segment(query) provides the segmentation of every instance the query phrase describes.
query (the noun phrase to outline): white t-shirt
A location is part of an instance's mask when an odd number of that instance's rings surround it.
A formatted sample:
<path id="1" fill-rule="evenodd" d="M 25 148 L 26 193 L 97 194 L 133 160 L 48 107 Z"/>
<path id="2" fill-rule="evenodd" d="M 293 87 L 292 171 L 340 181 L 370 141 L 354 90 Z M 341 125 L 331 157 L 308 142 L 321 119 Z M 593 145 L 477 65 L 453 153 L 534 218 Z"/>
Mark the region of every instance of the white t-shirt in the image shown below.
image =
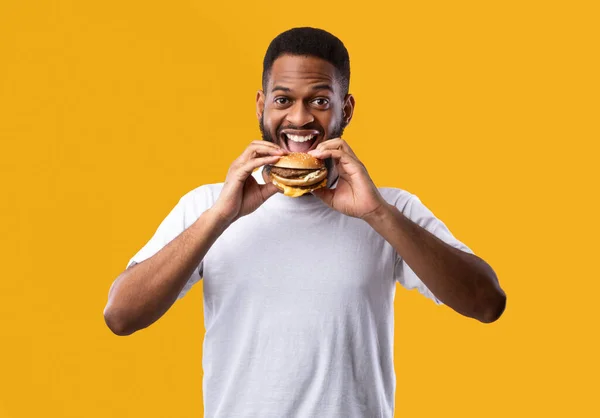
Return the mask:
<path id="1" fill-rule="evenodd" d="M 203 388 L 205 416 L 212 418 L 252 417 L 263 418 L 301 417 L 338 418 L 393 417 L 395 378 L 393 363 L 393 304 L 396 280 L 408 289 L 415 289 L 437 303 L 441 304 L 389 244 L 364 221 L 343 215 L 331 209 L 314 195 L 292 198 L 277 193 L 253 213 L 236 221 L 217 239 L 178 297 L 182 297 L 203 277 L 205 333 L 203 349 Z M 197 220 L 201 213 L 213 205 L 223 187 L 221 183 L 201 186 L 184 195 L 150 240 L 130 261 L 128 266 L 143 261 L 153 255 Z M 379 188 L 382 196 L 412 220 L 452 246 L 468 252 L 473 252 L 453 237 L 449 230 L 413 195 L 397 188 Z M 260 184 L 264 184 L 260 170 L 253 174 Z"/>

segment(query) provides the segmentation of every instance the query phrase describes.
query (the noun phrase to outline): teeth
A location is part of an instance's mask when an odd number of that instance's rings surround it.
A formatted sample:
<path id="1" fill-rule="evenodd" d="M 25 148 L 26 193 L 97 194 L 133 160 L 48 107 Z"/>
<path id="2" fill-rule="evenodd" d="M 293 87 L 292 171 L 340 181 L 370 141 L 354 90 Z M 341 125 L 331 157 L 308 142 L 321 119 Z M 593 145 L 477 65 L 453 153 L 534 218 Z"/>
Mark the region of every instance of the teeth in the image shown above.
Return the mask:
<path id="1" fill-rule="evenodd" d="M 302 136 L 296 135 L 286 134 L 287 138 L 295 142 L 300 142 L 300 143 L 308 141 L 314 138 L 316 136 L 314 135 Z"/>

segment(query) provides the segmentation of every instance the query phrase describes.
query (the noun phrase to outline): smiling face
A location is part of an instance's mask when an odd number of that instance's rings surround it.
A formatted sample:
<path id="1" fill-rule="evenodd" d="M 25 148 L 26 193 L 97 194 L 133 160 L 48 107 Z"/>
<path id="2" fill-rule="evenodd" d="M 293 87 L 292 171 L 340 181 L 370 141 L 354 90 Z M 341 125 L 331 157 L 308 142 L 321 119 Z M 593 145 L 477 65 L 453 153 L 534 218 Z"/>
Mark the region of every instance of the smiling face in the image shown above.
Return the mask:
<path id="1" fill-rule="evenodd" d="M 307 152 L 325 140 L 340 137 L 345 127 L 351 121 L 354 105 L 354 99 L 351 95 L 343 93 L 336 68 L 326 60 L 311 56 L 283 55 L 276 59 L 273 63 L 265 90 L 257 93 L 257 115 L 263 138 L 293 152 Z"/>

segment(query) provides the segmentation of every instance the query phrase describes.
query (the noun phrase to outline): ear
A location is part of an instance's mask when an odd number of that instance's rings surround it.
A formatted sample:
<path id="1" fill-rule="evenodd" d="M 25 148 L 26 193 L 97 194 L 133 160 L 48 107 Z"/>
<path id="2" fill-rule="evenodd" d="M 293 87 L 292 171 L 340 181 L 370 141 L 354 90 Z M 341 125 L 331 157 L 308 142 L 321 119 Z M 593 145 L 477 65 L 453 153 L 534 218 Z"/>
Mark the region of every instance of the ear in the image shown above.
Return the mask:
<path id="1" fill-rule="evenodd" d="M 350 122 L 352 118 L 355 106 L 355 100 L 352 94 L 347 94 L 344 100 L 343 109 L 343 115 L 344 125 L 347 126 Z"/>
<path id="2" fill-rule="evenodd" d="M 258 120 L 260 120 L 263 114 L 264 110 L 265 96 L 262 90 L 257 91 L 256 102 L 256 115 Z"/>

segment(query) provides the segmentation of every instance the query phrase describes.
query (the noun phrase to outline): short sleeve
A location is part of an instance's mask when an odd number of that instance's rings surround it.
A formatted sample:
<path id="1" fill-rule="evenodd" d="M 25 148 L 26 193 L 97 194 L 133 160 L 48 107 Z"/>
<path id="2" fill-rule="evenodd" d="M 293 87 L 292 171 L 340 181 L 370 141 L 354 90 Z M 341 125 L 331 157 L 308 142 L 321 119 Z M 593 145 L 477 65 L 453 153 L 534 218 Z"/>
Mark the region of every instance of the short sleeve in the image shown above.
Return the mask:
<path id="1" fill-rule="evenodd" d="M 139 263 L 153 256 L 184 231 L 195 222 L 204 211 L 209 208 L 211 204 L 208 200 L 205 192 L 199 188 L 183 196 L 160 224 L 151 238 L 128 262 L 127 268 Z M 196 267 L 178 296 L 180 300 L 191 288 L 196 283 L 201 279 L 203 272 L 203 260 L 197 267 Z"/>
<path id="2" fill-rule="evenodd" d="M 412 195 L 403 207 L 398 209 L 402 211 L 405 216 L 443 241 L 453 247 L 472 254 L 474 252 L 464 244 L 455 238 L 443 222 L 434 216 L 434 214 L 423 204 L 417 196 Z M 394 272 L 395 280 L 399 282 L 403 287 L 409 290 L 416 289 L 423 295 L 433 300 L 436 304 L 441 305 L 442 303 L 427 287 L 416 274 L 400 256 L 396 253 Z"/>

